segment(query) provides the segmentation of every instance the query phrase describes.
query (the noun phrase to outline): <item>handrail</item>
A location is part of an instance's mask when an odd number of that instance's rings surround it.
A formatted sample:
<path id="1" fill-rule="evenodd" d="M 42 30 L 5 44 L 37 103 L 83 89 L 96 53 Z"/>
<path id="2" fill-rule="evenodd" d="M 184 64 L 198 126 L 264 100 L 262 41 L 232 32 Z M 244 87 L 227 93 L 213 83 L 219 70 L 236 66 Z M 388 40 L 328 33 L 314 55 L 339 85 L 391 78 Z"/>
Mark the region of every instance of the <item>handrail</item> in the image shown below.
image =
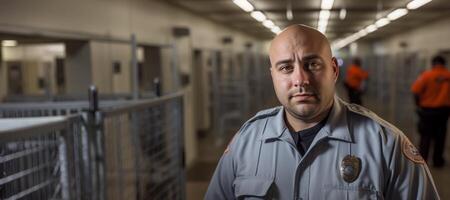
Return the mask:
<path id="1" fill-rule="evenodd" d="M 68 126 L 70 121 L 81 119 L 81 115 L 71 115 L 69 116 L 42 117 L 17 118 L 8 118 L 0 119 L 0 125 L 3 123 L 5 124 L 9 124 L 13 121 L 17 122 L 18 121 L 28 122 L 28 125 L 19 125 L 21 126 L 0 129 L 0 141 L 8 141 L 15 140 L 23 138 L 38 136 L 48 134 L 48 132 L 63 129 Z"/>
<path id="2" fill-rule="evenodd" d="M 169 100 L 178 98 L 183 97 L 185 92 L 183 91 L 179 91 L 174 93 L 173 93 L 163 96 L 162 97 L 149 100 L 139 100 L 131 102 L 129 104 L 121 106 L 116 107 L 112 109 L 103 111 L 104 116 L 106 117 L 111 116 L 118 115 L 131 110 L 134 110 L 151 106 L 157 105 Z"/>

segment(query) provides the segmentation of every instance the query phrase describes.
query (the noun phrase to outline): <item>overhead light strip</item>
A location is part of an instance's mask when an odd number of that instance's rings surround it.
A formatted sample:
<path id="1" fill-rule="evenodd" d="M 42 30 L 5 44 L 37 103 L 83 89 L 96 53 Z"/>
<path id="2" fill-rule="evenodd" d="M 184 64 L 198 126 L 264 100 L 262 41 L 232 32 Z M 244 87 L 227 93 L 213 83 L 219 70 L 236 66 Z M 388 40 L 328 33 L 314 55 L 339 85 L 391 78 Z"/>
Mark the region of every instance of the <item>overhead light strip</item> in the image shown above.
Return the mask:
<path id="1" fill-rule="evenodd" d="M 255 19 L 260 22 L 262 22 L 266 20 L 266 16 L 260 11 L 253 11 L 252 13 L 251 11 L 251 16 Z"/>
<path id="2" fill-rule="evenodd" d="M 392 21 L 396 20 L 408 14 L 409 10 L 417 9 L 418 8 L 432 1 L 433 0 L 413 0 L 406 5 L 406 8 L 400 8 L 396 9 L 388 14 L 386 17 L 378 19 L 374 24 L 369 25 L 358 32 L 339 40 L 338 41 L 333 43 L 333 48 L 335 49 L 339 49 L 344 47 L 360 38 L 365 36 L 370 33 L 376 31 L 377 29 L 387 25 L 388 24 Z M 322 5 L 324 4 L 322 1 Z"/>
<path id="3" fill-rule="evenodd" d="M 317 29 L 321 32 L 325 34 L 328 23 L 328 22 L 330 15 L 330 9 L 332 8 L 334 1 L 335 0 L 322 0 L 321 5 L 321 10 L 319 13 L 319 17 Z"/>
<path id="4" fill-rule="evenodd" d="M 380 19 L 375 22 L 375 25 L 378 27 L 376 28 L 380 28 L 390 23 L 390 20 L 387 18 L 382 18 Z"/>
<path id="5" fill-rule="evenodd" d="M 392 21 L 397 19 L 407 14 L 408 12 L 408 10 L 404 8 L 400 8 L 398 9 L 397 9 L 388 14 L 387 17 L 389 19 Z"/>
<path id="6" fill-rule="evenodd" d="M 234 3 L 242 9 L 247 12 L 250 12 L 254 10 L 254 8 L 252 4 L 251 4 L 246 0 L 233 0 L 233 4 Z"/>
<path id="7" fill-rule="evenodd" d="M 1 44 L 2 44 L 3 47 L 13 47 L 17 46 L 17 41 L 15 40 L 2 40 Z"/>
<path id="8" fill-rule="evenodd" d="M 432 1 L 430 0 L 414 0 L 410 2 L 409 2 L 406 7 L 411 10 L 416 9 Z"/>
<path id="9" fill-rule="evenodd" d="M 277 34 L 282 31 L 281 30 L 279 27 L 274 24 L 274 22 L 267 18 L 267 16 L 261 11 L 255 11 L 255 10 L 254 6 L 251 3 L 246 0 L 233 0 L 233 2 L 243 10 L 246 12 L 250 12 L 250 16 L 252 17 L 256 20 L 260 22 L 262 22 L 263 26 L 264 26 L 272 31 L 273 33 Z"/>

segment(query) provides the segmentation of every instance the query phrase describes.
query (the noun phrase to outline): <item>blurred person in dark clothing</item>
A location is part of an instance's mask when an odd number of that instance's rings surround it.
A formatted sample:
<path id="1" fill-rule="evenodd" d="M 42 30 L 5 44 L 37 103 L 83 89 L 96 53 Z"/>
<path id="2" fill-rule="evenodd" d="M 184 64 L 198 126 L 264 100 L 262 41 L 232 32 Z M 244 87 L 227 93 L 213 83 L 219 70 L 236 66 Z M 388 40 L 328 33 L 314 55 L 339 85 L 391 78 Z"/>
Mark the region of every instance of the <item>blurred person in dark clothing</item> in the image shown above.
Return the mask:
<path id="1" fill-rule="evenodd" d="M 413 84 L 411 89 L 414 95 L 416 105 L 418 107 L 417 112 L 419 117 L 418 128 L 421 137 L 420 138 L 419 150 L 425 160 L 427 160 L 431 141 L 434 140 L 433 163 L 435 167 L 443 167 L 445 163 L 444 155 L 443 157 L 447 127 L 447 121 L 449 116 L 450 104 L 450 71 L 445 68 L 446 61 L 442 56 L 437 56 L 432 59 L 432 68 L 422 73 Z"/>
<path id="2" fill-rule="evenodd" d="M 367 79 L 368 77 L 368 73 L 361 68 L 361 62 L 359 58 L 355 58 L 350 66 L 347 70 L 345 81 L 345 86 L 347 90 L 350 103 L 354 103 L 357 104 L 362 105 L 361 94 L 362 96 L 363 88 L 363 81 Z"/>

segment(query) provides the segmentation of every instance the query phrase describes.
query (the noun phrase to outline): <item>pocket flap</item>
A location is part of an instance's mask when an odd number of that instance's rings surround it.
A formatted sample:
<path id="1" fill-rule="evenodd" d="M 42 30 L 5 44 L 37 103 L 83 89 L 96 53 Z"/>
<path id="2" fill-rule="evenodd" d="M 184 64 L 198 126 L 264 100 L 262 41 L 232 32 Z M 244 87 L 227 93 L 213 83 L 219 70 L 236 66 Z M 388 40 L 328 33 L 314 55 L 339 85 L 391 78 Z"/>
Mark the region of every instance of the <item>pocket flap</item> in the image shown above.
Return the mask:
<path id="1" fill-rule="evenodd" d="M 266 196 L 267 193 L 269 189 L 273 182 L 273 180 L 267 178 L 259 177 L 241 177 L 243 178 L 238 178 L 234 181 L 235 195 L 236 197 L 247 196 L 251 196 L 262 197 Z"/>

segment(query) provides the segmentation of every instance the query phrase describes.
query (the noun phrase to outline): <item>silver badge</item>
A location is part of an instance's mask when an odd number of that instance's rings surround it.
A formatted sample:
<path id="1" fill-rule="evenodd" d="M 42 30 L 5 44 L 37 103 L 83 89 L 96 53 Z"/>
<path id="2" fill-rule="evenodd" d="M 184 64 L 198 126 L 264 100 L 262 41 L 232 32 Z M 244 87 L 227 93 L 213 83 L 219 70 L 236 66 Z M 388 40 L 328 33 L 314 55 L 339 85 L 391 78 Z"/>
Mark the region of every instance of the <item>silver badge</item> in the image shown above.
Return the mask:
<path id="1" fill-rule="evenodd" d="M 346 155 L 341 162 L 340 171 L 342 177 L 346 182 L 350 183 L 356 180 L 358 177 L 361 170 L 361 161 L 358 157 L 350 155 Z"/>

